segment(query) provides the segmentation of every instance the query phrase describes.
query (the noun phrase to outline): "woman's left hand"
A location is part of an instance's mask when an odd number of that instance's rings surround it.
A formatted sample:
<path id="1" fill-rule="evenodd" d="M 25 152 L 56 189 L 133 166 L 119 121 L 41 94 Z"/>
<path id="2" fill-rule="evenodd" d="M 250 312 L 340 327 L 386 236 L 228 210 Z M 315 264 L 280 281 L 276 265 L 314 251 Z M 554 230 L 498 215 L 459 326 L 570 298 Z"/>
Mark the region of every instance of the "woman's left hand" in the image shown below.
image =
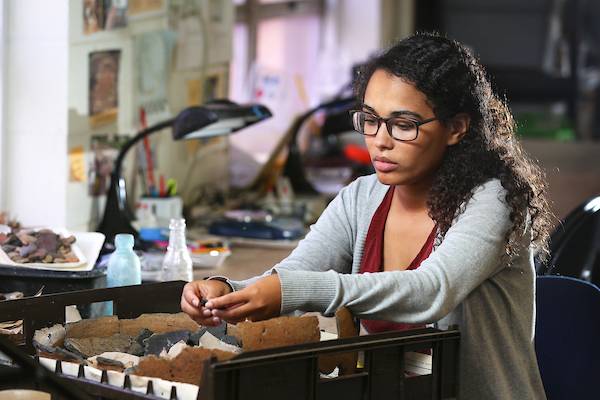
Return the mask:
<path id="1" fill-rule="evenodd" d="M 236 323 L 247 319 L 253 321 L 264 320 L 280 315 L 281 305 L 281 289 L 279 277 L 276 273 L 259 280 L 253 284 L 241 290 L 230 293 L 223 296 L 211 299 L 206 303 L 205 307 L 211 309 L 213 316 L 220 318 L 231 323 Z"/>

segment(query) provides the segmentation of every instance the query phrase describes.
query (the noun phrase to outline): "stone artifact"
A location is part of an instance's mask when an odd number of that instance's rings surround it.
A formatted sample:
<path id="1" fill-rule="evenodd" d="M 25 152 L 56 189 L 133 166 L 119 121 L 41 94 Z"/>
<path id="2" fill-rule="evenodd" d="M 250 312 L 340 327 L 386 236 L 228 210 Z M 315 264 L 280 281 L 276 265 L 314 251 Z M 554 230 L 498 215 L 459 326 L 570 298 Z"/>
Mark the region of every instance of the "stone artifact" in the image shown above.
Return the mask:
<path id="1" fill-rule="evenodd" d="M 168 352 L 173 345 L 181 341 L 187 342 L 190 336 L 190 331 L 175 331 L 162 334 L 155 333 L 143 341 L 144 347 L 145 348 L 144 355 L 160 355 L 163 351 Z"/>
<path id="2" fill-rule="evenodd" d="M 2 249 L 8 256 L 13 261 L 17 263 L 72 263 L 79 262 L 79 259 L 72 250 L 72 245 L 76 242 L 75 236 L 63 237 L 49 229 L 33 230 L 20 229 L 12 230 L 10 234 L 0 233 L 0 245 Z"/>
<path id="3" fill-rule="evenodd" d="M 233 358 L 235 354 L 222 351 L 188 347 L 182 351 L 179 355 L 172 359 L 161 358 L 154 356 L 150 356 L 140 359 L 138 366 L 134 368 L 132 372 L 137 375 L 150 376 L 173 381 L 200 385 L 205 362 L 212 357 L 216 357 L 220 361 L 224 361 Z"/>
<path id="4" fill-rule="evenodd" d="M 241 322 L 236 325 L 236 331 L 231 333 L 241 341 L 243 351 L 257 350 L 320 341 L 320 335 L 319 324 L 317 316 L 310 316 L 306 317 L 282 317 L 256 322 Z"/>
<path id="5" fill-rule="evenodd" d="M 116 334 L 109 337 L 72 338 L 68 338 L 65 340 L 64 347 L 68 350 L 78 354 L 85 358 L 87 358 L 107 352 L 118 352 L 127 353 L 135 355 L 143 355 L 143 348 L 136 342 L 134 337 L 120 334 Z"/>

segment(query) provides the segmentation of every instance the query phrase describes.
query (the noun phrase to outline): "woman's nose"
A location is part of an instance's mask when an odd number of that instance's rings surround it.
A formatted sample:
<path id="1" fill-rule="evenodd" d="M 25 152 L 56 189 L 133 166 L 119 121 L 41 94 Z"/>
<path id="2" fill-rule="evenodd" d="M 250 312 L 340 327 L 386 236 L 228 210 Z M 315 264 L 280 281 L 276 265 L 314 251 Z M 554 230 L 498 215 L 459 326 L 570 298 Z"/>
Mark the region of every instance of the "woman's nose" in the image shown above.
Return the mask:
<path id="1" fill-rule="evenodd" d="M 373 138 L 375 146 L 380 149 L 390 149 L 394 147 L 394 140 L 389 134 L 387 130 L 387 126 L 385 124 L 381 124 L 375 137 Z"/>

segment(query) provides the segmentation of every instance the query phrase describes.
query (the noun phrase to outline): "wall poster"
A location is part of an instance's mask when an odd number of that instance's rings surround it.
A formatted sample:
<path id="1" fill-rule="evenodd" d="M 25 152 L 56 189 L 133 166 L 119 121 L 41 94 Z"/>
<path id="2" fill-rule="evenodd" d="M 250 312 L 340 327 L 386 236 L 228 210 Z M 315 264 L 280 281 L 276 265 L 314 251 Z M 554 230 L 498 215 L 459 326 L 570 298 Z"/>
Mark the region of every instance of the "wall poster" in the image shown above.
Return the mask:
<path id="1" fill-rule="evenodd" d="M 95 127 L 111 123 L 116 121 L 118 112 L 118 86 L 119 76 L 120 50 L 110 50 L 106 51 L 91 52 L 89 56 L 89 106 L 90 126 Z"/>

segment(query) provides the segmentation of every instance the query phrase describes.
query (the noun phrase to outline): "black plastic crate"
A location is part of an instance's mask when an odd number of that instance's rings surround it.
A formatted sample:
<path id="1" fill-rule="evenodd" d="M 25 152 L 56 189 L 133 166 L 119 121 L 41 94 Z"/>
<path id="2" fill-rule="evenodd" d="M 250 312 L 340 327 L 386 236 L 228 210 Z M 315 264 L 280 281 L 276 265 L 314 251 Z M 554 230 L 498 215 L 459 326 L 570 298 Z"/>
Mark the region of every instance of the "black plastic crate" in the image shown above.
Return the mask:
<path id="1" fill-rule="evenodd" d="M 31 296 L 44 286 L 44 293 L 48 294 L 79 290 L 103 288 L 106 287 L 106 269 L 95 267 L 89 271 L 64 271 L 44 270 L 22 267 L 15 267 L 0 264 L 0 292 L 7 292 L 20 291 L 26 296 Z"/>
<path id="2" fill-rule="evenodd" d="M 458 390 L 457 376 L 459 332 L 455 330 L 443 331 L 431 328 L 404 332 L 393 332 L 243 353 L 232 360 L 221 362 L 214 360 L 207 362 L 198 400 L 295 399 L 327 400 L 338 398 L 346 400 L 411 399 L 454 399 Z M 124 287 L 87 290 L 0 302 L 0 320 L 24 319 L 24 341 L 20 345 L 28 354 L 33 354 L 32 339 L 35 330 L 57 323 L 64 323 L 64 306 L 80 305 L 113 300 L 113 312 L 121 318 L 134 318 L 144 313 L 159 312 L 179 312 L 181 291 L 185 282 L 177 281 Z M 323 354 L 358 352 L 364 355 L 364 366 L 354 374 L 333 378 L 321 378 L 318 369 L 318 357 Z M 57 374 L 59 381 L 81 389 L 96 398 L 107 399 L 129 398 L 133 399 L 154 398 L 151 394 L 145 395 L 86 380 L 84 376 L 77 378 Z M 432 374 L 406 377 L 404 373 L 405 352 L 432 350 Z M 5 368 L 0 369 L 0 387 L 4 387 L 2 377 L 16 371 Z M 19 382 L 25 382 L 20 387 L 25 387 L 28 379 L 20 378 Z"/>

